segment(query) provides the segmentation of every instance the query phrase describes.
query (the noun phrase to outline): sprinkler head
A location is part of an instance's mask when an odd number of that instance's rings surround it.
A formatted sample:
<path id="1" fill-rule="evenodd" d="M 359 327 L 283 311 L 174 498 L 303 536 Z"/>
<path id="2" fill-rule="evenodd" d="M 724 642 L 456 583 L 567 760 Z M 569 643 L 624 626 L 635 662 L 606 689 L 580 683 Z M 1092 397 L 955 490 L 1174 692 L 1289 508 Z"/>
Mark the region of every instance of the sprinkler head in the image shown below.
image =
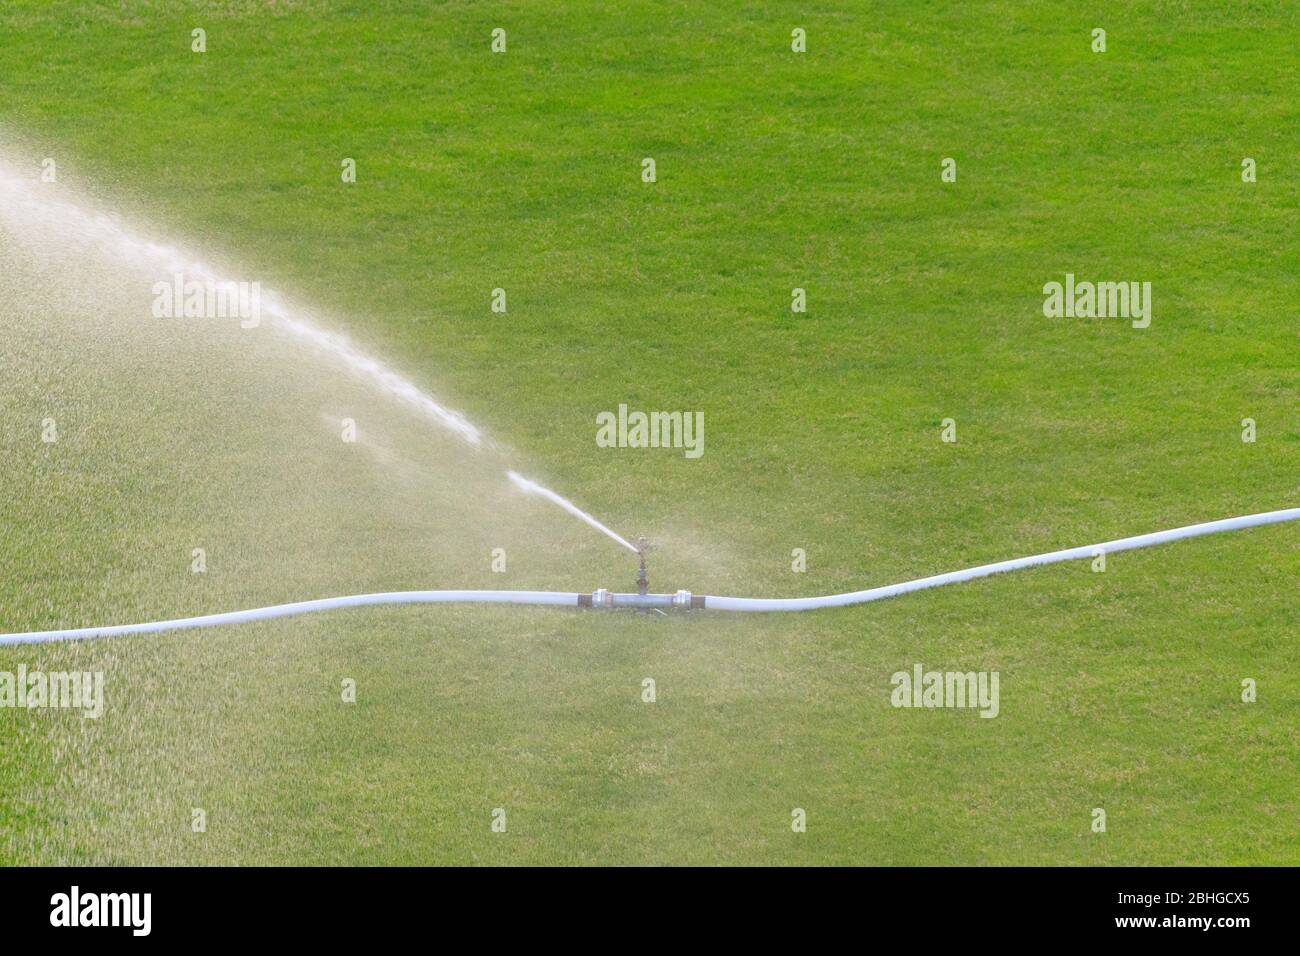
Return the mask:
<path id="1" fill-rule="evenodd" d="M 637 538 L 637 552 L 639 556 L 639 572 L 637 582 L 638 594 L 644 595 L 648 593 L 648 576 L 646 556 L 652 548 L 647 538 L 643 535 Z"/>
<path id="2" fill-rule="evenodd" d="M 679 590 L 673 594 L 655 594 L 649 592 L 647 565 L 647 555 L 655 548 L 644 535 L 637 537 L 635 550 L 639 557 L 638 589 L 636 593 L 613 593 L 603 588 L 593 591 L 590 595 L 580 594 L 577 599 L 578 606 L 596 608 L 623 608 L 635 610 L 645 614 L 666 614 L 667 611 L 701 609 L 706 606 L 704 595 L 693 595 L 689 590 Z"/>

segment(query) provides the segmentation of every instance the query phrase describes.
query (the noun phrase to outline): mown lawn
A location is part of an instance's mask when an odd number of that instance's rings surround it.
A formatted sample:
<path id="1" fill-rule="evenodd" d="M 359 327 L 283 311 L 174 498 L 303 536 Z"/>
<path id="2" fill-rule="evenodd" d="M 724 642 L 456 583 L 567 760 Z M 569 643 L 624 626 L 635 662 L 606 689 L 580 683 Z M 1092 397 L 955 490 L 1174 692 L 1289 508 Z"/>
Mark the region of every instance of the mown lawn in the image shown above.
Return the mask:
<path id="1" fill-rule="evenodd" d="M 1296 145 L 1300 103 L 1293 3 L 822 3 L 806 14 L 777 3 L 78 2 L 18 0 L 0 10 L 0 162 L 58 161 L 60 185 L 287 293 L 486 430 L 494 448 L 472 453 L 322 359 L 274 341 L 141 325 L 136 291 L 102 263 L 34 257 L 18 232 L 0 236 L 0 631 L 145 619 L 359 591 L 423 587 L 632 588 L 631 556 L 544 503 L 513 496 L 499 477 L 506 465 L 547 483 L 623 533 L 655 539 L 654 586 L 775 597 L 851 590 L 1014 556 L 1300 503 Z M 1103 575 L 1078 562 L 811 616 L 651 618 L 531 609 L 413 608 L 351 612 L 182 635 L 0 651 L 0 668 L 104 670 L 105 717 L 0 708 L 0 862 L 1196 864 L 1297 863 L 1300 527 L 1282 525 L 1111 557 Z M 914 665 L 1001 673 L 1001 714 L 891 708 L 889 677 Z M 595 414 L 619 407 L 705 412 L 705 454 L 595 447 Z M 1043 318 L 1041 288 L 1070 271 L 1082 279 L 1151 281 L 1154 321 Z M 345 448 L 333 431 L 353 415 L 366 440 Z M 62 423 L 57 445 L 39 441 L 47 416 Z M 191 574 L 191 547 L 203 545 L 209 570 Z M 505 575 L 489 570 L 495 546 L 511 556 Z M 507 290 L 507 314 L 490 311 L 492 289 Z M 1092 28 L 1107 30 L 1107 52 L 1090 52 Z M 940 181 L 942 158 L 957 159 L 957 182 Z M 790 51 L 793 28 L 807 30 L 807 54 Z M 1242 679 L 1257 680 L 1258 702 L 1241 703 Z M 791 832 L 791 809 L 807 810 L 807 833 Z M 506 29 L 507 53 L 489 51 L 493 28 Z M 790 312 L 793 288 L 807 290 L 807 313 Z M 207 810 L 207 833 L 191 833 L 192 809 Z M 357 681 L 357 704 L 340 701 L 342 679 Z M 194 27 L 206 29 L 207 53 L 190 52 Z M 357 183 L 340 181 L 342 159 L 356 159 Z M 1242 183 L 1242 158 L 1257 161 L 1258 182 Z"/>

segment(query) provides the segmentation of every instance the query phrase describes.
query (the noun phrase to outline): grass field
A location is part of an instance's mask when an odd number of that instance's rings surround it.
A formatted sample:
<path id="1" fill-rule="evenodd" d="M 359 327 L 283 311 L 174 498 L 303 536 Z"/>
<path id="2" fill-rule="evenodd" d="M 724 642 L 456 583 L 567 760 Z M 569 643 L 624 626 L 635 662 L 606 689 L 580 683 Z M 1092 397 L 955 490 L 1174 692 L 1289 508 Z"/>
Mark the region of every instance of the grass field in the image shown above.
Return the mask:
<path id="1" fill-rule="evenodd" d="M 765 597 L 839 592 L 1146 531 L 1300 504 L 1297 8 L 1289 2 L 991 3 L 712 3 L 87 2 L 17 0 L 0 9 L 0 157 L 36 176 L 52 156 L 59 183 L 278 289 L 483 428 L 493 448 L 472 451 L 337 366 L 276 339 L 149 319 L 147 297 L 91 252 L 37 252 L 0 227 L 0 632 L 142 620 L 362 591 L 431 587 L 632 589 L 633 556 L 545 503 L 510 493 L 498 476 L 507 465 L 546 483 L 624 534 L 652 537 L 655 588 Z M 1300 526 L 1280 525 L 1110 557 L 1104 574 L 1076 561 L 858 607 L 791 616 L 696 614 L 668 619 L 544 609 L 406 608 L 355 611 L 174 635 L 0 650 L 0 668 L 104 670 L 105 716 L 0 707 L 0 863 L 1298 864 L 1300 676 Z M 890 675 L 914 665 L 1001 673 L 1000 714 L 892 708 Z M 595 415 L 619 407 L 703 411 L 706 453 L 595 447 Z M 1153 320 L 1044 318 L 1042 287 L 1065 276 L 1153 283 Z M 355 417 L 363 440 L 339 442 L 341 418 Z M 207 573 L 191 574 L 192 548 L 206 548 Z M 490 571 L 492 547 L 507 550 L 507 573 Z M 41 442 L 43 419 L 59 421 L 59 442 Z M 207 53 L 190 52 L 192 28 L 206 29 Z M 807 313 L 791 313 L 793 288 L 807 290 Z M 508 312 L 491 312 L 492 289 L 506 289 Z M 791 52 L 793 28 L 807 30 L 807 53 Z"/>

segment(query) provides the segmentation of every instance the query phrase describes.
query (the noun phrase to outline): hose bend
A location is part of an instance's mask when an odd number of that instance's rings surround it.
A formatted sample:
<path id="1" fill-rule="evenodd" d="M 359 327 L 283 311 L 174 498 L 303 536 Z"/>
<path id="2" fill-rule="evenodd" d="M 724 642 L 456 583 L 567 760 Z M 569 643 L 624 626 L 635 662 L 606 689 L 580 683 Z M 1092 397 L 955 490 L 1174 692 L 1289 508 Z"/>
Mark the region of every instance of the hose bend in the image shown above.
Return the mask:
<path id="1" fill-rule="evenodd" d="M 707 609 L 746 612 L 791 612 L 866 603 L 916 591 L 974 579 L 1033 566 L 1042 565 L 1147 547 L 1204 535 L 1300 519 L 1300 507 L 1202 523 L 1084 546 L 998 562 L 866 590 L 808 598 L 772 599 L 706 596 L 703 603 Z"/>

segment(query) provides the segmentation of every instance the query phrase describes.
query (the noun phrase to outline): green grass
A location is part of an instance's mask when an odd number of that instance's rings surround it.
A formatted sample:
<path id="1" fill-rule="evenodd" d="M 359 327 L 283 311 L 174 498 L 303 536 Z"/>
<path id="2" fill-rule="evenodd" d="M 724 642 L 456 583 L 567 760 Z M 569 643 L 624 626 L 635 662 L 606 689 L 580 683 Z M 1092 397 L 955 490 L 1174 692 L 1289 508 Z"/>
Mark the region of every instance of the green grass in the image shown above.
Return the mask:
<path id="1" fill-rule="evenodd" d="M 1295 136 L 1300 110 L 1292 3 L 822 3 L 806 14 L 776 3 L 80 3 L 19 1 L 0 11 L 0 146 L 33 162 L 55 156 L 61 175 L 335 317 L 331 322 L 509 446 L 500 456 L 621 530 L 657 539 L 654 585 L 757 596 L 832 593 L 1092 541 L 1300 503 Z M 0 708 L 0 862 L 1199 864 L 1298 863 L 1300 676 L 1295 665 L 1300 528 L 1278 526 L 1111 557 L 1106 574 L 1062 564 L 858 608 L 786 617 L 695 615 L 671 620 L 526 609 L 416 608 L 364 611 L 174 636 L 0 651 L 0 667 L 105 669 L 109 710 L 101 721 Z M 104 307 L 47 275 L 33 308 L 12 269 L 0 313 L 0 631 L 138 619 L 373 589 L 435 586 L 629 588 L 635 569 L 613 545 L 542 505 L 468 490 L 470 480 L 499 472 L 321 363 L 166 330 L 148 333 L 148 363 Z M 1001 715 L 892 709 L 888 676 L 919 661 L 932 668 L 1001 672 Z M 705 412 L 706 454 L 596 449 L 594 416 L 619 405 Z M 1154 321 L 1044 319 L 1040 289 L 1063 274 L 1154 283 Z M 344 451 L 322 423 L 359 408 L 369 450 Z M 487 552 L 500 543 L 512 555 L 508 575 L 490 574 Z M 196 541 L 210 547 L 208 574 L 188 573 Z M 53 414 L 64 437 L 40 445 L 39 420 Z M 790 53 L 792 27 L 807 28 L 809 53 Z M 808 314 L 790 314 L 793 287 L 808 289 Z M 208 833 L 190 833 L 191 807 L 208 810 Z M 807 549 L 808 573 L 790 573 L 790 549 Z M 958 182 L 940 183 L 942 157 L 958 159 Z M 339 702 L 343 677 L 358 681 L 358 704 Z M 489 831 L 492 808 L 508 809 L 508 833 Z M 509 53 L 489 53 L 495 26 L 507 29 Z M 339 182 L 342 158 L 357 159 L 358 183 Z M 1242 157 L 1258 160 L 1259 182 L 1241 183 Z M 791 808 L 808 810 L 808 833 L 791 833 Z M 507 288 L 508 315 L 488 310 L 496 286 Z M 1258 703 L 1239 702 L 1244 677 L 1259 681 Z M 194 26 L 207 29 L 208 53 L 189 52 Z M 1107 809 L 1108 832 L 1090 832 L 1092 807 Z M 1108 52 L 1089 52 L 1095 26 L 1108 30 Z M 643 677 L 657 680 L 658 702 L 639 702 Z M 952 417 L 960 441 L 940 443 L 940 420 Z M 1239 440 L 1243 417 L 1259 423 L 1256 444 Z M 0 268 L 21 259 L 0 232 Z M 658 182 L 640 182 L 645 156 L 656 158 Z"/>

